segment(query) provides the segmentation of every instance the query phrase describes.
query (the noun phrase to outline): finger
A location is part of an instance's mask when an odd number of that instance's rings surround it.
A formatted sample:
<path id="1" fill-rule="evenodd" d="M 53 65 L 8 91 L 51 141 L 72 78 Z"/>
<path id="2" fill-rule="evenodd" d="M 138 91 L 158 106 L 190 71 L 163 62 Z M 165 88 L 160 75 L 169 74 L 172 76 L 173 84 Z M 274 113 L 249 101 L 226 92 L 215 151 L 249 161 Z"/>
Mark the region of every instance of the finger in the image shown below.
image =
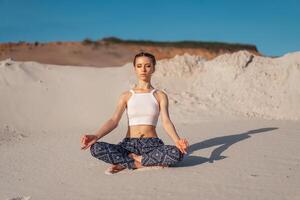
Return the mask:
<path id="1" fill-rule="evenodd" d="M 179 148 L 180 151 L 183 155 L 184 151 L 181 149 L 183 148 Z"/>
<path id="2" fill-rule="evenodd" d="M 187 149 L 185 147 L 184 151 L 186 155 L 187 153 Z"/>
<path id="3" fill-rule="evenodd" d="M 182 148 L 185 154 L 187 153 L 186 149 L 186 145 L 184 145 L 186 144 L 182 145 Z"/>
<path id="4" fill-rule="evenodd" d="M 81 143 L 85 143 L 86 139 L 86 135 L 83 135 L 81 138 Z"/>
<path id="5" fill-rule="evenodd" d="M 89 142 L 86 148 L 88 148 L 96 142 L 94 141 L 90 141 L 92 142 Z"/>
<path id="6" fill-rule="evenodd" d="M 185 138 L 184 140 L 184 143 L 187 144 L 188 144 L 188 142 Z"/>
<path id="7" fill-rule="evenodd" d="M 181 146 L 180 145 L 176 145 L 176 147 L 180 150 L 178 151 L 182 152 Z"/>
<path id="8" fill-rule="evenodd" d="M 183 148 L 182 149 L 182 145 L 180 149 L 183 154 L 185 154 L 185 152 Z"/>
<path id="9" fill-rule="evenodd" d="M 82 148 L 85 150 L 90 146 L 87 145 Z"/>
<path id="10" fill-rule="evenodd" d="M 188 142 L 187 144 L 186 142 L 182 144 L 185 148 L 188 146 Z"/>
<path id="11" fill-rule="evenodd" d="M 185 145 L 188 146 L 189 146 L 189 144 L 187 140 L 185 140 Z"/>
<path id="12" fill-rule="evenodd" d="M 181 146 L 182 152 L 183 153 L 185 154 L 186 152 L 183 146 Z"/>
<path id="13" fill-rule="evenodd" d="M 177 145 L 176 144 L 177 148 L 182 152 L 180 153 L 184 153 L 184 149 L 181 147 L 183 146 L 180 140 Z"/>
<path id="14" fill-rule="evenodd" d="M 85 137 L 84 142 L 84 144 L 88 144 L 90 141 L 88 140 L 91 140 L 87 137 Z"/>
<path id="15" fill-rule="evenodd" d="M 82 150 L 86 150 L 86 147 L 82 147 Z"/>
<path id="16" fill-rule="evenodd" d="M 179 149 L 182 154 L 183 152 L 181 146 L 179 146 L 178 149 Z"/>

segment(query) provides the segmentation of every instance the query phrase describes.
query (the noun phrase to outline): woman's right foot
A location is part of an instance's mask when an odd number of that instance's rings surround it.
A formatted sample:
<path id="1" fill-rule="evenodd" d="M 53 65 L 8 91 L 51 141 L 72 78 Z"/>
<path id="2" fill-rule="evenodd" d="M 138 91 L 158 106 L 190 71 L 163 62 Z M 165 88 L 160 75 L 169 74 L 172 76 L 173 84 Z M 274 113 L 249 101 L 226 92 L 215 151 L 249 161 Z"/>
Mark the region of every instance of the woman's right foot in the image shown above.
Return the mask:
<path id="1" fill-rule="evenodd" d="M 114 164 L 110 166 L 106 171 L 106 173 L 112 174 L 117 173 L 120 171 L 125 170 L 123 169 L 127 168 L 120 165 L 114 165 Z"/>
<path id="2" fill-rule="evenodd" d="M 158 167 L 162 168 L 169 167 L 168 165 L 163 165 L 165 164 L 160 165 L 144 166 L 141 164 L 142 157 L 140 154 L 140 156 L 133 153 L 129 153 L 128 156 L 134 160 L 134 165 L 136 169 L 141 168 L 150 167 L 148 168 L 154 167 Z"/>
<path id="3" fill-rule="evenodd" d="M 134 168 L 137 169 L 145 167 L 141 164 L 142 156 L 137 155 L 133 153 L 129 153 L 128 156 L 134 160 Z"/>
<path id="4" fill-rule="evenodd" d="M 141 154 L 140 156 L 133 153 L 129 153 L 128 156 L 136 161 L 141 163 L 142 158 Z"/>

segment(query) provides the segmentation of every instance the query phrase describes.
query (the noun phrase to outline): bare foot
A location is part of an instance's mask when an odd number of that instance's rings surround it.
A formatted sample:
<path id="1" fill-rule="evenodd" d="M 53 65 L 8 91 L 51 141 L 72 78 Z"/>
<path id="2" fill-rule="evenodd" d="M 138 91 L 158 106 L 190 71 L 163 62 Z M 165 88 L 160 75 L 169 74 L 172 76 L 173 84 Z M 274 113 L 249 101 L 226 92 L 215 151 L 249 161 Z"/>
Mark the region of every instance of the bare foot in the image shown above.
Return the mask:
<path id="1" fill-rule="evenodd" d="M 142 158 L 141 154 L 140 156 L 133 153 L 131 153 L 127 155 L 136 161 L 141 163 Z"/>
<path id="2" fill-rule="evenodd" d="M 140 156 L 133 153 L 131 153 L 127 155 L 134 160 L 134 165 L 135 169 L 142 168 L 144 167 L 141 162 L 142 158 L 141 154 Z"/>
<path id="3" fill-rule="evenodd" d="M 114 164 L 110 166 L 106 171 L 106 172 L 111 174 L 118 173 L 120 171 L 125 170 L 123 169 L 127 168 L 120 165 L 116 164 L 118 165 L 114 165 Z"/>
<path id="4" fill-rule="evenodd" d="M 141 168 L 150 167 L 148 168 L 155 167 L 163 167 L 161 168 L 170 167 L 167 165 L 157 165 L 147 166 L 143 166 L 141 163 L 142 158 L 141 154 L 140 156 L 133 153 L 131 153 L 127 155 L 132 158 L 132 159 L 136 161 L 134 162 L 136 169 Z"/>

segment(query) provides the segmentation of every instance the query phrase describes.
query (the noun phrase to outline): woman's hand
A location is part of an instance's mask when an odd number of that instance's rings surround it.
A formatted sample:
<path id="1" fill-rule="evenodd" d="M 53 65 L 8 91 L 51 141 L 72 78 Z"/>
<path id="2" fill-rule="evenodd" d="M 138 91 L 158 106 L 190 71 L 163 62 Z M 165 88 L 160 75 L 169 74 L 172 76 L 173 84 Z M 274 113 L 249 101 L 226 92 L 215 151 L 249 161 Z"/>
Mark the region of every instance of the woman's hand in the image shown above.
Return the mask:
<path id="1" fill-rule="evenodd" d="M 85 134 L 81 136 L 81 150 L 89 148 L 90 146 L 96 142 L 97 142 L 98 138 L 96 135 L 89 135 Z"/>
<path id="2" fill-rule="evenodd" d="M 185 139 L 180 139 L 176 141 L 176 146 L 181 152 L 185 154 L 187 153 L 187 148 L 188 150 L 189 145 L 188 141 Z"/>

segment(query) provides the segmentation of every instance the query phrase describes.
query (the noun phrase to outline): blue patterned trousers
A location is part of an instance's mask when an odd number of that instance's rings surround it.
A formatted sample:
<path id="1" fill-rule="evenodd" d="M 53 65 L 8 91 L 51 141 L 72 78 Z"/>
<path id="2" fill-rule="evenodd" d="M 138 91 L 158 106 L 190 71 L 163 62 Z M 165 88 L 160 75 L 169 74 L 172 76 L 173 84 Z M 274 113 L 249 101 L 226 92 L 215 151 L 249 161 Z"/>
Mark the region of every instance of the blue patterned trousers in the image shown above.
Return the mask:
<path id="1" fill-rule="evenodd" d="M 90 146 L 90 151 L 92 156 L 107 163 L 114 164 L 119 164 L 129 169 L 134 169 L 134 160 L 128 156 L 129 153 L 133 153 L 142 156 L 141 164 L 144 166 L 167 165 L 170 166 L 182 160 L 184 155 L 180 151 L 176 146 L 170 145 L 165 145 L 160 138 L 152 137 L 154 138 L 125 138 L 117 144 L 112 144 L 105 142 L 96 142 Z"/>

